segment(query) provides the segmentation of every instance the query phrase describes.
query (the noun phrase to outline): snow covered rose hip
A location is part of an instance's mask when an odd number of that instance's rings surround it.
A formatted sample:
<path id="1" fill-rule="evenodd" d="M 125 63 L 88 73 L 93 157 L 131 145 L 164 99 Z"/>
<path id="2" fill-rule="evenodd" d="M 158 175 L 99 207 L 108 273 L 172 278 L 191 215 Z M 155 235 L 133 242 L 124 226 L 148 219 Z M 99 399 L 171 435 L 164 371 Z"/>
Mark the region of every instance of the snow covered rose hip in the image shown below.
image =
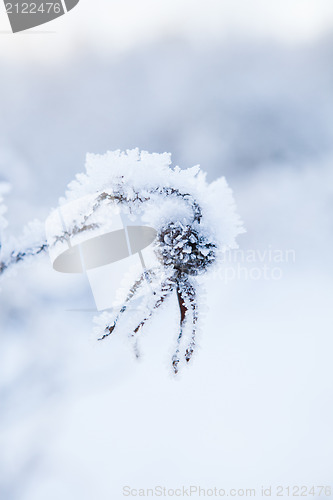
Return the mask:
<path id="1" fill-rule="evenodd" d="M 144 269 L 129 286 L 122 305 L 117 312 L 105 310 L 96 320 L 96 331 L 100 340 L 105 339 L 115 332 L 121 319 L 127 317 L 132 319 L 132 326 L 128 332 L 130 338 L 137 339 L 146 322 L 165 301 L 170 296 L 175 293 L 178 300 L 180 322 L 176 339 L 176 347 L 171 361 L 174 374 L 179 371 L 180 362 L 188 363 L 191 359 L 195 348 L 198 317 L 197 290 L 198 286 L 198 276 L 203 275 L 219 263 L 219 257 L 228 249 L 237 247 L 235 237 L 244 231 L 241 220 L 237 214 L 231 191 L 223 176 L 211 183 L 207 183 L 205 174 L 198 166 L 183 170 L 178 167 L 171 167 L 171 154 L 153 154 L 136 149 L 123 152 L 108 152 L 104 155 L 87 155 L 86 173 L 80 174 L 69 185 L 65 197 L 59 200 L 60 207 L 67 203 L 86 198 L 94 201 L 82 210 L 82 218 L 73 220 L 72 228 L 66 228 L 66 235 L 57 227 L 54 242 L 60 241 L 73 235 L 88 233 L 108 226 L 110 209 L 117 205 L 131 217 L 140 214 L 145 223 L 157 231 L 153 249 L 157 257 L 153 266 Z M 3 249 L 3 256 L 0 262 L 0 275 L 12 265 L 40 255 L 47 249 L 53 250 L 45 239 L 42 224 L 35 223 L 27 227 L 22 238 L 10 247 Z M 140 300 L 140 307 L 133 310 L 132 304 Z M 140 355 L 135 341 L 135 353 Z M 136 320 L 138 310 L 143 314 Z M 186 339 L 185 330 L 190 332 Z"/>

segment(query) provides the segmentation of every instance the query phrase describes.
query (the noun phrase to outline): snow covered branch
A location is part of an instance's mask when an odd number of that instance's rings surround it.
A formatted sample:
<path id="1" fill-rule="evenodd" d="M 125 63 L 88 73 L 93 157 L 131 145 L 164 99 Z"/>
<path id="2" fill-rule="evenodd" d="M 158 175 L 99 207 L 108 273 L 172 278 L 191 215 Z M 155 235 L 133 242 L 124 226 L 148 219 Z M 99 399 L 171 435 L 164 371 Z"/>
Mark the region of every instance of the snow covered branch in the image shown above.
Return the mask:
<path id="1" fill-rule="evenodd" d="M 97 237 L 100 245 L 114 230 L 113 214 L 120 212 L 130 218 L 140 215 L 142 223 L 153 231 L 153 248 L 159 269 L 155 270 L 153 262 L 131 285 L 122 305 L 116 314 L 112 312 L 102 315 L 98 328 L 99 340 L 107 339 L 118 328 L 118 324 L 124 316 L 132 323 L 128 335 L 135 340 L 135 354 L 139 355 L 137 340 L 142 329 L 155 312 L 163 305 L 172 294 L 177 294 L 180 320 L 176 346 L 171 365 L 175 375 L 179 370 L 180 363 L 189 363 L 195 350 L 197 325 L 199 319 L 197 293 L 198 283 L 195 277 L 206 274 L 218 261 L 225 249 L 237 247 L 235 239 L 243 230 L 241 221 L 236 212 L 232 193 L 223 177 L 211 184 L 207 184 L 205 174 L 198 166 L 183 171 L 178 167 L 172 167 L 170 154 L 151 154 L 136 150 L 108 152 L 104 155 L 87 155 L 86 173 L 77 175 L 75 180 L 69 184 L 66 196 L 59 201 L 59 208 L 48 217 L 46 241 L 44 224 L 36 221 L 28 225 L 19 240 L 7 239 L 0 263 L 0 276 L 6 270 L 21 262 L 26 262 L 48 251 L 57 258 L 67 259 L 71 266 L 78 248 L 83 256 L 83 248 L 77 246 Z M 102 249 L 93 246 L 88 258 L 90 262 L 89 270 L 106 265 L 115 260 L 108 260 L 117 243 L 108 244 L 102 251 L 103 261 L 94 258 L 99 255 Z M 131 303 L 141 299 L 140 318 L 132 314 Z M 6 225 L 5 207 L 0 204 L 0 228 L 2 232 Z M 64 266 L 56 269 L 75 272 L 62 260 Z M 80 260 L 80 265 L 74 269 L 76 273 L 85 270 Z M 116 261 L 129 256 L 118 252 Z M 142 294 L 142 289 L 148 284 L 148 289 Z"/>
<path id="2" fill-rule="evenodd" d="M 5 237 L 5 230 L 8 225 L 5 215 L 7 208 L 4 202 L 3 196 L 10 191 L 10 185 L 6 183 L 0 183 L 0 278 L 4 273 L 4 272 L 19 263 L 26 262 L 43 253 L 47 250 L 47 244 L 45 240 L 44 229 L 44 224 L 38 221 L 34 221 L 26 226 L 20 239 Z"/>

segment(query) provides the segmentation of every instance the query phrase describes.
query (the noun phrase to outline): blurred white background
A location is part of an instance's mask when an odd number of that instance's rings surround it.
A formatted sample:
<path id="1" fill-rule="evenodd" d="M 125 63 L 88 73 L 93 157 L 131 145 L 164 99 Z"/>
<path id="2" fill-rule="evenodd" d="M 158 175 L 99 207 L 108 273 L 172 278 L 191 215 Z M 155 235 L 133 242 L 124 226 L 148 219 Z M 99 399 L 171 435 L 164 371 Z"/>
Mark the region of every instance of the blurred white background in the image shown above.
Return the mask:
<path id="1" fill-rule="evenodd" d="M 125 335 L 115 335 L 108 342 L 98 343 L 91 339 L 93 313 L 75 313 L 67 310 L 92 305 L 87 281 L 54 273 L 47 259 L 2 281 L 0 300 L 0 500 L 121 499 L 123 485 L 146 488 L 160 484 L 171 487 L 194 484 L 204 487 L 256 488 L 259 496 L 261 485 L 333 485 L 332 384 L 332 343 L 333 75 L 333 5 L 330 0 L 234 1 L 212 0 L 198 5 L 189 1 L 81 1 L 73 11 L 51 23 L 27 33 L 10 34 L 4 6 L 0 5 L 0 178 L 13 184 L 8 203 L 9 234 L 19 234 L 24 224 L 36 217 L 44 219 L 76 173 L 84 170 L 85 153 L 136 147 L 157 152 L 172 151 L 174 163 L 184 168 L 200 163 L 211 181 L 224 174 L 233 190 L 247 233 L 238 239 L 241 250 L 294 249 L 296 262 L 283 263 L 281 280 L 206 280 L 208 309 L 202 316 L 200 349 L 192 364 L 175 382 L 169 370 L 169 360 L 177 333 L 177 309 L 175 299 L 164 306 L 147 327 L 142 338 L 143 360 L 136 364 Z"/>

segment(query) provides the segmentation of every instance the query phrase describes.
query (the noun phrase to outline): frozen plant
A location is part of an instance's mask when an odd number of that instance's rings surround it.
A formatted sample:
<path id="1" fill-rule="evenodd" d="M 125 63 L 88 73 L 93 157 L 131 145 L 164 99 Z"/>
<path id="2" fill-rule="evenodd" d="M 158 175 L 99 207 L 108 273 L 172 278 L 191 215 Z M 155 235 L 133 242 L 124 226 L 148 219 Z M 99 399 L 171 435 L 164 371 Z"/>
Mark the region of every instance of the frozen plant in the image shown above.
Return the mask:
<path id="1" fill-rule="evenodd" d="M 60 199 L 60 205 L 92 195 L 94 201 L 87 206 L 82 219 L 74 218 L 71 227 L 61 234 L 54 234 L 53 244 L 77 234 L 106 228 L 108 223 L 108 207 L 119 204 L 130 215 L 140 213 L 145 222 L 157 231 L 154 247 L 159 267 L 145 269 L 129 289 L 123 304 L 116 316 L 111 312 L 104 312 L 99 319 L 99 340 L 105 339 L 115 332 L 119 319 L 129 314 L 131 302 L 138 297 L 145 284 L 150 283 L 142 298 L 142 317 L 129 333 L 131 337 L 136 338 L 147 321 L 171 294 L 175 293 L 178 299 L 180 322 L 175 352 L 172 358 L 173 371 L 177 373 L 181 359 L 188 363 L 191 359 L 196 345 L 196 334 L 198 318 L 197 291 L 197 277 L 204 274 L 217 264 L 222 252 L 229 248 L 237 248 L 235 237 L 243 231 L 241 222 L 236 212 L 232 193 L 223 177 L 209 184 L 204 173 L 198 166 L 184 170 L 171 166 L 171 154 L 152 154 L 137 150 L 108 152 L 104 155 L 87 155 L 86 173 L 78 174 L 70 184 L 64 198 Z M 24 248 L 22 242 L 5 254 L 0 266 L 0 274 L 13 264 L 44 252 L 49 247 L 44 239 L 37 240 L 41 227 L 36 223 L 25 231 Z M 190 338 L 181 356 L 181 342 L 186 324 L 190 325 L 191 331 Z M 100 222 L 96 224 L 96 213 Z"/>

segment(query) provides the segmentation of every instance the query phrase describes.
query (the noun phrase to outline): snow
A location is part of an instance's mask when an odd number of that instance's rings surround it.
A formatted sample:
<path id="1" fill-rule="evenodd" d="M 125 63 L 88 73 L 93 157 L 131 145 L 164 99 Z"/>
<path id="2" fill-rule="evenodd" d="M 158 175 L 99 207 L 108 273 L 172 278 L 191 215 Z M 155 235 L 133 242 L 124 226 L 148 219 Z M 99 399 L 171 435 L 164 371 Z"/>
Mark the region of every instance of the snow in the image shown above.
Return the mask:
<path id="1" fill-rule="evenodd" d="M 7 208 L 4 203 L 4 200 L 3 195 L 5 195 L 10 189 L 10 185 L 7 183 L 2 182 L 1 184 L 0 182 L 0 229 L 1 233 L 6 227 L 8 223 L 6 219 L 5 218 L 5 213 L 7 212 Z"/>
<path id="2" fill-rule="evenodd" d="M 223 216 L 224 200 L 219 199 L 219 185 L 213 188 L 216 179 L 226 175 L 248 232 L 238 237 L 239 249 L 257 257 L 255 262 L 240 262 L 249 271 L 264 264 L 260 261 L 266 249 L 295 250 L 295 261 L 281 263 L 282 278 L 253 280 L 244 276 L 224 281 L 217 272 L 194 278 L 207 288 L 200 300 L 201 323 L 198 352 L 190 366 L 174 378 L 169 367 L 179 324 L 176 296 L 170 297 L 146 326 L 141 341 L 142 360 L 136 362 L 126 334 L 115 335 L 106 342 L 97 342 L 92 330 L 95 307 L 88 282 L 83 275 L 66 275 L 54 272 L 47 257 L 1 281 L 0 348 L 0 497 L 6 500 L 75 499 L 83 500 L 121 498 L 123 485 L 153 487 L 157 484 L 173 487 L 194 483 L 204 486 L 259 488 L 263 485 L 328 484 L 332 479 L 332 261 L 332 129 L 331 42 L 329 37 L 314 44 L 289 47 L 254 42 L 196 52 L 176 41 L 133 51 L 117 62 L 100 60 L 96 54 L 73 57 L 70 67 L 55 67 L 46 74 L 44 68 L 4 65 L 1 87 L 3 97 L 24 81 L 14 99 L 2 100 L 1 145 L 1 178 L 10 181 L 13 190 L 5 196 L 9 224 L 5 230 L 6 248 L 11 236 L 21 235 L 24 224 L 35 218 L 44 221 L 76 171 L 82 168 L 85 152 L 139 146 L 150 151 L 172 151 L 174 163 L 185 168 L 200 161 L 210 180 L 206 200 L 202 200 L 208 220 Z M 267 253 L 263 263 L 275 267 Z M 159 213 L 148 215 L 159 225 Z M 173 216 L 171 202 L 165 219 Z M 210 206 L 221 206 L 217 211 L 210 214 Z"/>

